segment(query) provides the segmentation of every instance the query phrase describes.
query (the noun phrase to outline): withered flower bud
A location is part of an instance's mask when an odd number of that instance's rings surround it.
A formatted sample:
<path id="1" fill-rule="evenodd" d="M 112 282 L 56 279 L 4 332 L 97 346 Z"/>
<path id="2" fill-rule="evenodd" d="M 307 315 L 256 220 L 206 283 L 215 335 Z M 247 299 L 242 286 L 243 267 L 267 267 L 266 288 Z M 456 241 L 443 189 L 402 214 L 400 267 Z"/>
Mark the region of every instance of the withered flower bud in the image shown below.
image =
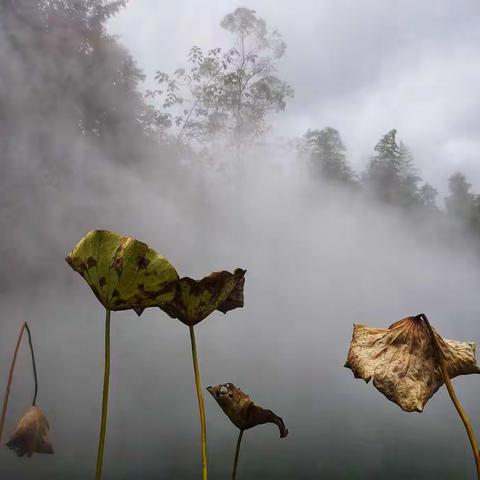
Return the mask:
<path id="1" fill-rule="evenodd" d="M 248 395 L 231 383 L 226 383 L 208 387 L 207 389 L 215 399 L 225 413 L 236 427 L 243 431 L 261 424 L 270 423 L 276 424 L 279 429 L 281 438 L 287 437 L 288 432 L 282 419 L 270 410 L 255 405 Z"/>
<path id="2" fill-rule="evenodd" d="M 54 452 L 51 444 L 48 438 L 49 424 L 47 418 L 40 408 L 32 406 L 21 418 L 19 423 L 6 445 L 11 449 L 14 450 L 19 457 L 26 455 L 30 457 L 35 453 L 53 454 Z"/>

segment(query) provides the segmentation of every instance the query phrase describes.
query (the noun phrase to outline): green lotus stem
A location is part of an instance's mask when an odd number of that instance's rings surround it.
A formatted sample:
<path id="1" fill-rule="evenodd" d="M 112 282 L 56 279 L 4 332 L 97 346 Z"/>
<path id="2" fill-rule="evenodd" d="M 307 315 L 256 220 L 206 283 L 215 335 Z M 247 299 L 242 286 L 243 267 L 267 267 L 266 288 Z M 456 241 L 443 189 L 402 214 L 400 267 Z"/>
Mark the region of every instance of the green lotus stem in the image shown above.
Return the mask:
<path id="1" fill-rule="evenodd" d="M 8 404 L 13 378 L 17 358 L 24 332 L 27 331 L 31 355 L 35 387 L 32 405 L 35 406 L 38 390 L 38 381 L 36 365 L 34 351 L 31 337 L 31 333 L 27 323 L 25 321 L 21 327 L 17 340 L 16 345 L 12 359 L 6 387 L 0 420 L 0 445 L 1 443 L 5 420 Z"/>
<path id="2" fill-rule="evenodd" d="M 236 480 L 236 474 L 240 449 L 242 439 L 244 430 L 240 430 L 239 435 L 237 441 L 235 454 L 233 470 L 232 476 L 232 480 Z"/>
<path id="3" fill-rule="evenodd" d="M 110 368 L 110 321 L 111 311 L 106 308 L 105 335 L 105 351 L 104 374 L 102 409 L 101 424 L 98 447 L 96 470 L 95 480 L 100 480 L 102 476 L 103 459 L 105 439 L 107 419 L 108 407 L 109 386 Z"/>
<path id="4" fill-rule="evenodd" d="M 477 478 L 480 480 L 480 456 L 478 444 L 471 424 L 457 397 L 448 373 L 448 370 L 442 350 L 435 336 L 432 328 L 425 314 L 421 314 L 417 316 L 423 319 L 431 337 L 433 348 L 439 363 L 443 378 L 445 384 L 450 397 L 465 427 L 471 446 L 476 464 Z"/>
<path id="5" fill-rule="evenodd" d="M 201 429 L 201 448 L 202 452 L 203 480 L 208 480 L 208 466 L 207 445 L 206 424 L 206 420 L 204 402 L 202 391 L 200 372 L 198 364 L 197 352 L 193 325 L 189 327 L 193 362 L 197 395 L 199 410 Z"/>

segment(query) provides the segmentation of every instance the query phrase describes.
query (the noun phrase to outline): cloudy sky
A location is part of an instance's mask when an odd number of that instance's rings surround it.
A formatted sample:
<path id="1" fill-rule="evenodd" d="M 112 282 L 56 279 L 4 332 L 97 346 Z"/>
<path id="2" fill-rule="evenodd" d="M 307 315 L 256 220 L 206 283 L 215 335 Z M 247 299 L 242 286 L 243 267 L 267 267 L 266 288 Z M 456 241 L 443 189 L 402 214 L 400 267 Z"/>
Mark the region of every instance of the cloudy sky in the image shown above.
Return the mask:
<path id="1" fill-rule="evenodd" d="M 302 0 L 298 2 L 283 0 L 215 1 L 181 0 L 168 4 L 154 0 L 134 0 L 110 25 L 111 31 L 119 35 L 147 75 L 146 88 L 152 85 L 154 72 L 159 69 L 169 72 L 184 64 L 187 50 L 194 44 L 207 48 L 231 45 L 232 38 L 219 25 L 220 19 L 240 5 L 253 9 L 271 26 L 279 29 L 289 47 L 279 66 L 279 74 L 295 88 L 295 99 L 291 101 L 286 112 L 275 120 L 276 132 L 287 137 L 299 135 L 309 128 L 320 128 L 330 124 L 340 130 L 348 148 L 353 166 L 361 170 L 373 146 L 382 134 L 392 128 L 399 129 L 399 135 L 416 153 L 421 176 L 431 182 L 443 193 L 446 189 L 448 175 L 455 170 L 464 170 L 476 189 L 480 189 L 480 168 L 478 160 L 480 122 L 477 117 L 480 105 L 480 50 L 480 3 L 474 0 L 387 1 L 381 0 Z"/>

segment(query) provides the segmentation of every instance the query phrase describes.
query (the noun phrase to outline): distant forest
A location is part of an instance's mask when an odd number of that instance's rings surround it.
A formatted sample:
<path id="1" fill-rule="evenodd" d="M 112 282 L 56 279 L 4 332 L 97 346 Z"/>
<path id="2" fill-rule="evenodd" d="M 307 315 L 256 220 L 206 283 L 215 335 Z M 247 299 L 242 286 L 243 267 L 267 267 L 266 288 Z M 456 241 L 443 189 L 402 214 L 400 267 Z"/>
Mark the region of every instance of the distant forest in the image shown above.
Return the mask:
<path id="1" fill-rule="evenodd" d="M 106 28 L 108 20 L 127 4 L 126 0 L 0 0 L 0 199 L 2 207 L 1 228 L 23 215 L 22 205 L 12 204 L 12 193 L 20 188 L 38 204 L 49 200 L 41 191 L 52 179 L 42 172 L 61 172 L 62 179 L 75 177 L 75 169 L 69 165 L 73 158 L 83 157 L 89 169 L 102 162 L 110 162 L 134 170 L 147 160 L 156 162 L 160 170 L 164 168 L 166 181 L 182 160 L 189 160 L 181 172 L 224 148 L 232 153 L 232 161 L 239 161 L 254 145 L 268 143 L 273 119 L 285 110 L 295 90 L 278 76 L 275 62 L 288 52 L 281 35 L 250 9 L 240 8 L 219 20 L 219 27 L 232 33 L 231 47 L 205 50 L 193 45 L 185 62 L 174 73 L 156 72 L 158 88 L 144 93 L 141 88 L 144 75 L 130 54 Z M 293 138 L 284 143 L 298 163 L 307 164 L 312 179 L 318 179 L 319 188 L 327 182 L 407 212 L 420 210 L 430 216 L 451 219 L 458 230 L 480 237 L 480 195 L 473 192 L 467 178 L 460 172 L 453 172 L 449 180 L 449 195 L 444 199 L 438 199 L 436 188 L 419 177 L 415 164 L 415 155 L 399 138 L 395 129 L 388 130 L 372 147 L 372 153 L 363 172 L 355 173 L 349 163 L 347 150 L 338 131 L 330 126 L 313 125 L 301 138 Z"/>

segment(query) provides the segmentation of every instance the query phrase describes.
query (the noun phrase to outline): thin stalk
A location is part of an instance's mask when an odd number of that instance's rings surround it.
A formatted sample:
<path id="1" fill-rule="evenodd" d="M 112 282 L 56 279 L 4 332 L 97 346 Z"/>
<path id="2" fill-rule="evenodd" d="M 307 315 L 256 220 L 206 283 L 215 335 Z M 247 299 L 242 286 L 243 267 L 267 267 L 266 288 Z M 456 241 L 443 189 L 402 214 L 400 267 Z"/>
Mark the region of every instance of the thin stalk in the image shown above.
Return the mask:
<path id="1" fill-rule="evenodd" d="M 237 441 L 235 454 L 233 470 L 232 476 L 232 480 L 236 480 L 236 475 L 240 448 L 244 430 L 240 430 L 239 435 Z"/>
<path id="2" fill-rule="evenodd" d="M 198 364 L 197 352 L 193 325 L 189 327 L 193 362 L 195 378 L 197 397 L 199 410 L 201 429 L 201 448 L 202 454 L 203 476 L 202 475 L 203 480 L 208 480 L 208 466 L 207 447 L 206 424 L 206 420 L 204 402 L 202 391 L 200 371 Z"/>
<path id="3" fill-rule="evenodd" d="M 16 363 L 17 357 L 23 334 L 25 329 L 26 323 L 24 322 L 20 330 L 17 341 L 10 367 L 9 375 L 5 392 L 2 410 L 2 413 L 0 419 L 0 445 L 1 442 L 3 431 L 6 414 L 10 392 L 13 379 L 13 376 Z"/>
<path id="4" fill-rule="evenodd" d="M 478 444 L 471 424 L 457 397 L 448 373 L 448 370 L 443 353 L 437 339 L 434 334 L 433 330 L 425 314 L 418 315 L 418 317 L 422 318 L 428 329 L 432 341 L 432 345 L 440 366 L 444 382 L 450 397 L 465 427 L 471 446 L 476 464 L 477 478 L 480 480 L 480 456 Z"/>
<path id="5" fill-rule="evenodd" d="M 36 404 L 37 397 L 38 393 L 38 379 L 37 372 L 36 363 L 31 333 L 30 329 L 27 323 L 25 321 L 24 325 L 27 332 L 30 351 L 31 353 L 32 366 L 33 370 L 34 380 L 35 385 L 34 394 L 32 402 L 32 406 L 35 406 Z"/>
<path id="6" fill-rule="evenodd" d="M 96 470 L 95 480 L 100 480 L 102 476 L 103 459 L 105 439 L 107 419 L 108 407 L 109 386 L 110 368 L 110 320 L 111 312 L 107 308 L 106 312 L 105 329 L 105 352 L 104 375 L 102 409 L 101 424 L 98 447 Z"/>
<path id="7" fill-rule="evenodd" d="M 24 332 L 27 331 L 31 355 L 33 369 L 35 389 L 32 404 L 32 406 L 35 406 L 38 392 L 38 381 L 36 365 L 34 351 L 31 337 L 31 333 L 27 323 L 24 321 L 20 329 L 11 363 L 4 398 L 0 420 L 0 445 L 1 443 L 8 404 L 13 378 L 17 358 Z"/>

